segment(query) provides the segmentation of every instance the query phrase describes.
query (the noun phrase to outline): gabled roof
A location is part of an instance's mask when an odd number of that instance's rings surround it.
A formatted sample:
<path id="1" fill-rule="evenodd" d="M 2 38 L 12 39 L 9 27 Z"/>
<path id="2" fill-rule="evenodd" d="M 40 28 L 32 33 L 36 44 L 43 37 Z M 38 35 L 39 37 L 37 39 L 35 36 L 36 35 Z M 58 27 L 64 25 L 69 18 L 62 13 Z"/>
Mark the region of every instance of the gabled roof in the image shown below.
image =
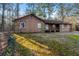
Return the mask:
<path id="1" fill-rule="evenodd" d="M 30 14 L 16 19 L 14 21 L 21 19 L 28 16 L 33 16 L 37 18 L 37 19 L 42 21 L 47 24 L 71 24 L 69 23 L 64 23 L 63 21 L 59 20 L 55 19 L 57 20 L 51 20 L 47 19 L 46 21 L 46 19 L 42 19 L 37 16 L 34 14 Z"/>
<path id="2" fill-rule="evenodd" d="M 24 18 L 24 17 L 33 16 L 42 21 L 45 21 L 34 14 L 30 14 L 16 19 L 14 21 Z"/>

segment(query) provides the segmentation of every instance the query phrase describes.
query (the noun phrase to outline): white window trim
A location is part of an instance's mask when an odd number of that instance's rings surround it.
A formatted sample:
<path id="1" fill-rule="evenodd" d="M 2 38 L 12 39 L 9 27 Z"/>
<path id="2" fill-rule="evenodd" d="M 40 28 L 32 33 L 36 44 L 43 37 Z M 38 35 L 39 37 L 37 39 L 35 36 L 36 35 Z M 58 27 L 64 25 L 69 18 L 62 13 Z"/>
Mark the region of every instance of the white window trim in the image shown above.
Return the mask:
<path id="1" fill-rule="evenodd" d="M 46 30 L 50 29 L 49 28 L 48 25 L 45 25 Z"/>
<path id="2" fill-rule="evenodd" d="M 41 26 L 41 23 L 37 23 L 37 27 L 40 28 L 41 28 L 42 24 Z"/>

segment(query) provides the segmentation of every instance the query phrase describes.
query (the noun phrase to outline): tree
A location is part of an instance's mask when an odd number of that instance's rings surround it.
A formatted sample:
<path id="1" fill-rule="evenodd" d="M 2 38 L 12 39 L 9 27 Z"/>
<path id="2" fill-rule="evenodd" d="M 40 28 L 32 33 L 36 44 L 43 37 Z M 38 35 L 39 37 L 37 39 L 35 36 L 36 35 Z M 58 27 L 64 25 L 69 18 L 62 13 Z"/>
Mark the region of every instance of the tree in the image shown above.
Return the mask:
<path id="1" fill-rule="evenodd" d="M 62 21 L 64 21 L 65 16 L 71 16 L 72 14 L 72 12 L 71 12 L 73 9 L 73 4 L 67 4 L 61 3 L 57 5 L 59 6 L 58 10 L 58 14 L 61 18 Z"/>
<path id="2" fill-rule="evenodd" d="M 49 18 L 47 19 L 51 19 L 51 16 L 53 12 L 53 8 L 55 5 L 55 4 L 43 3 L 45 4 L 42 3 L 40 4 L 39 4 L 37 9 L 39 10 L 39 14 L 38 12 L 39 16 L 43 16 L 44 19 Z"/>
<path id="3" fill-rule="evenodd" d="M 55 5 L 55 4 L 43 3 L 45 4 L 41 3 L 37 4 L 32 3 L 30 4 L 26 4 L 26 12 L 27 14 L 31 13 L 35 14 L 40 17 L 44 19 L 48 18 L 47 17 L 47 15 L 49 19 L 50 18 L 53 12 L 53 8 Z"/>
<path id="4" fill-rule="evenodd" d="M 13 8 L 14 4 L 9 4 L 11 3 L 7 4 L 7 12 L 6 19 L 7 17 L 7 22 L 8 28 L 7 26 L 9 32 L 10 30 L 11 32 L 12 26 L 12 20 L 14 19 L 13 15 L 14 11 L 13 13 Z"/>
<path id="5" fill-rule="evenodd" d="M 2 3 L 2 22 L 1 27 L 3 33 L 4 30 L 4 15 L 5 9 L 5 5 L 6 4 Z"/>
<path id="6" fill-rule="evenodd" d="M 17 3 L 16 6 L 16 15 L 18 19 L 19 17 L 19 3 Z"/>
<path id="7" fill-rule="evenodd" d="M 36 14 L 36 8 L 37 4 L 35 3 L 27 3 L 25 9 L 26 7 L 25 13 L 28 14 L 32 14 L 30 13 Z"/>
<path id="8" fill-rule="evenodd" d="M 74 3 L 73 5 L 74 9 L 72 11 L 72 16 L 79 16 L 79 4 L 78 3 Z"/>
<path id="9" fill-rule="evenodd" d="M 64 21 L 64 16 L 65 18 L 64 13 L 64 9 L 65 11 L 64 4 L 60 4 L 60 8 L 61 18 L 62 16 L 61 20 Z"/>
<path id="10" fill-rule="evenodd" d="M 52 16 L 54 4 L 47 4 L 48 15 L 48 19 L 51 19 L 51 14 Z"/>

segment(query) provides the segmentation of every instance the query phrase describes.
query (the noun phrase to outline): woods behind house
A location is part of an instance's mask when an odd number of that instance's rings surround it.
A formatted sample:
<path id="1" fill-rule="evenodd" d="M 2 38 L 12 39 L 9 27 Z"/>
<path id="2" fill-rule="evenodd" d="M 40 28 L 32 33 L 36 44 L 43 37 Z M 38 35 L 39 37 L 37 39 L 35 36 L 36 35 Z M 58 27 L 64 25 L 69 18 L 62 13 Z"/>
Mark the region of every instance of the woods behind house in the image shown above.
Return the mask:
<path id="1" fill-rule="evenodd" d="M 75 25 L 77 24 L 79 12 L 78 9 L 79 11 L 79 6 L 78 8 L 79 4 L 75 4 L 71 3 L 73 4 L 64 3 L 66 4 L 62 3 L 49 3 L 51 4 L 47 3 L 37 3 L 39 4 L 35 3 L 23 3 L 25 4 L 19 3 L 20 4 L 16 3 L 1 3 L 0 6 L 0 16 L 1 14 L 0 19 L 0 31 L 13 31 L 14 29 L 14 23 L 12 22 L 13 20 L 22 16 L 24 16 L 32 13 L 33 14 L 34 14 L 43 19 L 47 19 L 52 20 L 52 19 L 65 21 L 70 22 L 73 24 L 73 30 L 75 30 Z"/>

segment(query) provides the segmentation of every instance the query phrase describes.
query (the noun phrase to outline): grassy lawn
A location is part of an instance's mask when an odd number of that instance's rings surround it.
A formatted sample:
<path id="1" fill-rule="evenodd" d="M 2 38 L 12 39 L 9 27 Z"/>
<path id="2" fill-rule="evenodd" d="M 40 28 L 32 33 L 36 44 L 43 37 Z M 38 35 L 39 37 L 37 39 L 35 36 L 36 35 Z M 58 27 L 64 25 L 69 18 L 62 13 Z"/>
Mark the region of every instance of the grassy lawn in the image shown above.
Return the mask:
<path id="1" fill-rule="evenodd" d="M 17 43 L 16 46 L 17 44 L 16 48 L 17 46 L 17 52 L 15 53 L 19 53 L 20 56 L 32 56 L 33 55 L 29 49 L 24 47 Z"/>
<path id="2" fill-rule="evenodd" d="M 70 56 L 73 56 L 78 55 L 79 57 L 79 42 L 78 38 L 79 40 L 79 35 L 62 35 L 58 34 L 60 35 L 56 34 L 42 33 L 43 34 L 39 33 L 41 34 L 35 33 L 37 34 L 32 33 L 34 34 L 18 34 L 20 35 L 27 38 L 27 37 L 32 39 L 40 43 L 48 46 L 49 48 L 49 49 L 53 50 L 57 53 L 59 54 L 57 55 L 63 55 L 68 56 L 66 55 Z"/>
<path id="3" fill-rule="evenodd" d="M 33 55 L 31 52 L 28 48 L 26 48 L 17 43 L 16 43 L 16 52 L 15 51 L 13 52 L 13 49 L 11 47 L 7 47 L 4 56 L 31 56 Z M 13 53 L 13 54 L 12 54 Z"/>
<path id="4" fill-rule="evenodd" d="M 79 35 L 69 35 L 69 37 L 70 39 L 79 40 Z"/>

